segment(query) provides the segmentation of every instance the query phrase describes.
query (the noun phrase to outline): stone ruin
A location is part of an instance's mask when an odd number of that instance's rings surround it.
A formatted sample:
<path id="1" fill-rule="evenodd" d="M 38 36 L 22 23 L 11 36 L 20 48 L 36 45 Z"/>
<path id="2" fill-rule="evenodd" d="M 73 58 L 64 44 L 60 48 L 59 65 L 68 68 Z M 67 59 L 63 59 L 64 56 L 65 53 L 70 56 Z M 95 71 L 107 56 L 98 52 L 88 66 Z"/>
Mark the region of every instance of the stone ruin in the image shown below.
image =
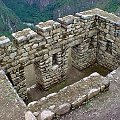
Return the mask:
<path id="1" fill-rule="evenodd" d="M 40 22 L 36 27 L 36 32 L 35 32 L 29 28 L 17 32 L 12 34 L 13 38 L 14 39 L 10 39 L 4 36 L 0 37 L 0 64 L 1 68 L 5 73 L 11 82 L 18 94 L 23 100 L 27 100 L 27 93 L 26 80 L 25 76 L 24 67 L 29 66 L 27 65 L 33 64 L 35 69 L 35 73 L 37 76 L 37 83 L 42 86 L 45 90 L 49 88 L 56 83 L 60 83 L 61 81 L 65 80 L 68 67 L 68 61 L 69 63 L 68 57 L 71 56 L 71 65 L 75 67 L 80 70 L 83 70 L 91 65 L 96 63 L 102 66 L 111 70 L 114 70 L 118 68 L 120 64 L 120 18 L 111 13 L 108 13 L 97 8 L 95 9 L 83 12 L 77 13 L 73 16 L 74 15 L 69 15 L 62 18 L 58 18 L 58 22 L 51 20 L 44 22 Z M 101 90 L 101 86 L 99 86 L 99 90 L 97 92 Z M 103 85 L 101 82 L 98 84 Z"/>

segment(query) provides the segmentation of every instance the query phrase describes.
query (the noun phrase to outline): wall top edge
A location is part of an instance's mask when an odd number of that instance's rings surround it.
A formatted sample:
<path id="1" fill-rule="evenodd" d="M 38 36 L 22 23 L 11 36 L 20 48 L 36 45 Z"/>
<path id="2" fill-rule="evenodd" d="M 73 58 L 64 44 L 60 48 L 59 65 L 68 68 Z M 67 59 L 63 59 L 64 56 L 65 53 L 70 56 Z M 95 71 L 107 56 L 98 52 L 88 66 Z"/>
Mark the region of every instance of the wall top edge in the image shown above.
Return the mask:
<path id="1" fill-rule="evenodd" d="M 120 25 L 120 17 L 119 17 L 112 13 L 109 13 L 98 8 L 95 8 L 95 9 L 84 11 L 79 13 L 79 14 L 86 15 L 96 15 L 102 17 L 103 17 L 108 20 L 112 21 L 116 23 L 119 23 Z"/>
<path id="2" fill-rule="evenodd" d="M 62 25 L 58 22 L 51 20 L 49 20 L 45 22 L 40 22 L 40 23 L 36 25 L 37 30 L 41 31 L 42 32 L 50 31 L 54 29 L 60 28 L 61 26 Z"/>
<path id="3" fill-rule="evenodd" d="M 22 31 L 18 31 L 18 32 L 12 34 L 13 38 L 19 43 L 23 41 L 25 41 L 31 38 L 33 38 L 37 36 L 37 33 L 30 29 L 31 28 L 28 28 L 24 29 Z"/>

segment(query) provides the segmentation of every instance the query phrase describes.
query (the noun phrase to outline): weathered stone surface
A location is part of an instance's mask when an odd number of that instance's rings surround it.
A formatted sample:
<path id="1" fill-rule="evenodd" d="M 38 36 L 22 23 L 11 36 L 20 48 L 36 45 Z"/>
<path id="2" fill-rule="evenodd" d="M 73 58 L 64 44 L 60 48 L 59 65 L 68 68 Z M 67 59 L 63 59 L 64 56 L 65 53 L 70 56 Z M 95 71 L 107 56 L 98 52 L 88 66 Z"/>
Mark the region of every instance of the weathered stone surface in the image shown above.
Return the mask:
<path id="1" fill-rule="evenodd" d="M 67 25 L 69 25 L 73 23 L 74 23 L 74 16 L 73 15 L 70 15 L 66 16 L 62 18 L 58 18 L 59 22 L 63 23 Z"/>
<path id="2" fill-rule="evenodd" d="M 10 58 L 13 58 L 11 59 L 15 58 L 15 57 L 17 53 L 15 52 L 16 53 L 11 53 L 10 56 Z"/>
<path id="3" fill-rule="evenodd" d="M 49 110 L 43 110 L 38 116 L 38 120 L 52 120 L 54 116 L 54 113 Z"/>
<path id="4" fill-rule="evenodd" d="M 5 71 L 0 70 L 0 120 L 24 120 L 25 118 L 24 114 L 26 109 L 26 105 L 25 104 L 22 100 L 18 95 L 14 89 L 12 85 L 9 81 L 4 72 Z"/>
<path id="5" fill-rule="evenodd" d="M 25 114 L 25 120 L 38 120 L 36 118 L 31 111 L 27 111 Z"/>
<path id="6" fill-rule="evenodd" d="M 33 114 L 36 118 L 37 116 L 38 118 L 39 112 L 35 112 Z"/>
<path id="7" fill-rule="evenodd" d="M 12 35 L 18 43 L 23 42 L 31 38 L 33 38 L 37 36 L 37 33 L 33 31 L 29 28 L 25 29 L 22 31 L 17 32 L 12 34 Z"/>
<path id="8" fill-rule="evenodd" d="M 100 90 L 102 93 L 104 91 L 105 87 L 105 85 L 101 85 Z"/>
<path id="9" fill-rule="evenodd" d="M 48 109 L 55 113 L 57 117 L 58 116 L 59 116 L 66 113 L 67 112 L 71 109 L 79 106 L 83 104 L 82 103 L 95 96 L 101 92 L 104 91 L 105 87 L 105 86 L 103 87 L 102 81 L 106 78 L 102 76 L 95 72 L 89 76 L 71 85 L 67 86 L 59 91 L 58 93 L 54 93 L 42 98 L 38 101 L 33 102 L 28 104 L 28 110 L 31 110 L 34 114 L 34 112 L 39 111 L 40 115 L 44 110 Z M 100 89 L 101 87 L 101 91 Z"/>
<path id="10" fill-rule="evenodd" d="M 73 102 L 72 105 L 73 108 L 78 107 L 84 102 L 87 100 L 87 95 L 84 95 L 79 97 L 76 99 L 77 100 Z"/>
<path id="11" fill-rule="evenodd" d="M 69 103 L 65 103 L 61 105 L 56 109 L 56 115 L 62 115 L 70 111 L 71 105 Z"/>
<path id="12" fill-rule="evenodd" d="M 115 70 L 107 75 L 107 77 L 110 81 L 110 86 L 108 91 L 103 93 L 104 94 L 101 94 L 97 96 L 90 101 L 88 102 L 84 105 L 80 107 L 80 108 L 73 111 L 72 111 L 66 115 L 62 116 L 59 120 L 108 120 L 112 119 L 119 120 L 120 118 L 120 108 L 119 110 L 120 106 L 120 67 L 116 70 Z M 57 120 L 56 118 L 55 120 Z"/>
<path id="13" fill-rule="evenodd" d="M 102 82 L 102 84 L 106 87 L 104 88 L 108 88 L 110 84 L 110 80 L 108 79 L 104 79 Z"/>
<path id="14" fill-rule="evenodd" d="M 30 102 L 28 105 L 28 107 L 32 107 L 36 105 L 37 103 L 37 101 L 32 101 L 34 102 Z"/>
<path id="15" fill-rule="evenodd" d="M 4 36 L 0 37 L 0 45 L 1 47 L 6 46 L 10 44 L 10 39 Z"/>
<path id="16" fill-rule="evenodd" d="M 100 89 L 101 88 L 96 88 L 98 89 L 91 89 L 88 93 L 88 100 L 97 95 L 98 93 L 99 95 Z"/>

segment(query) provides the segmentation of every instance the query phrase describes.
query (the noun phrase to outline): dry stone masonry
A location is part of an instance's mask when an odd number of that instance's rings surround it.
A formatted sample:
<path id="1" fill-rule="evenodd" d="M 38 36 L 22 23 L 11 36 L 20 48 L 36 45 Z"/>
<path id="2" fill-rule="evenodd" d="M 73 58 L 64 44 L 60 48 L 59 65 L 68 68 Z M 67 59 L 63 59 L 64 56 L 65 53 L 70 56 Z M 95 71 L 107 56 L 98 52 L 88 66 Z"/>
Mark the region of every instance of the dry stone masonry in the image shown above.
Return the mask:
<path id="1" fill-rule="evenodd" d="M 84 78 L 81 80 L 71 85 L 67 86 L 59 91 L 58 93 L 54 93 L 47 95 L 49 96 L 44 97 L 37 101 L 32 102 L 28 104 L 28 108 L 27 109 L 33 113 L 37 118 L 39 120 L 50 120 L 54 118 L 62 115 L 70 111 L 70 109 L 74 109 L 74 108 L 78 107 L 83 104 L 83 102 L 87 101 L 93 97 L 97 95 L 101 92 L 102 92 L 109 87 L 110 82 L 109 79 L 106 78 L 102 76 L 97 73 L 93 73 L 88 77 Z"/>
<path id="2" fill-rule="evenodd" d="M 66 73 L 68 69 L 69 55 L 71 56 L 71 64 L 75 67 L 81 70 L 95 63 L 97 63 L 111 70 L 116 69 L 120 64 L 120 18 L 110 13 L 105 12 L 96 8 L 96 9 L 91 10 L 79 13 L 77 13 L 73 16 L 74 15 L 69 15 L 58 19 L 58 22 L 51 20 L 44 22 L 40 22 L 36 27 L 36 32 L 35 32 L 29 28 L 23 30 L 12 34 L 13 38 L 12 40 L 4 36 L 0 37 L 0 65 L 2 69 L 3 69 L 13 85 L 20 97 L 22 97 L 24 100 L 27 99 L 27 92 L 25 75 L 24 68 L 25 67 L 31 64 L 33 64 L 35 68 L 35 73 L 37 76 L 37 81 L 44 89 L 48 89 L 50 87 L 54 84 L 65 80 Z M 71 55 L 70 53 L 71 50 Z"/>
<path id="3" fill-rule="evenodd" d="M 26 106 L 22 99 L 19 97 L 12 85 L 5 74 L 3 70 L 0 69 L 0 120 L 23 120 L 25 119 L 24 114 L 26 110 Z"/>

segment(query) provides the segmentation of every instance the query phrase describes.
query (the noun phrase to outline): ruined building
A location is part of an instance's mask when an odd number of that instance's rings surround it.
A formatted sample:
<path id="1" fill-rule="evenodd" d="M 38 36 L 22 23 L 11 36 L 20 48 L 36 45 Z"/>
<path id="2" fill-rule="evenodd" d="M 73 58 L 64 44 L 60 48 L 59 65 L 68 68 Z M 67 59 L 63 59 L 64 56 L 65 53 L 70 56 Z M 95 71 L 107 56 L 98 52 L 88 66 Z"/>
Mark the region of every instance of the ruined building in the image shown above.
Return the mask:
<path id="1" fill-rule="evenodd" d="M 25 76 L 24 67 L 29 66 L 27 65 L 33 64 L 35 69 L 35 73 L 37 76 L 37 83 L 42 86 L 45 90 L 50 88 L 56 83 L 62 82 L 66 77 L 66 73 L 68 69 L 68 57 L 71 56 L 71 65 L 78 69 L 83 70 L 91 65 L 96 63 L 105 67 L 111 70 L 114 70 L 118 68 L 120 64 L 120 18 L 110 13 L 101 10 L 96 8 L 96 9 L 91 10 L 83 12 L 77 13 L 73 16 L 74 15 L 69 15 L 62 18 L 58 18 L 58 22 L 51 20 L 44 22 L 40 22 L 36 27 L 36 32 L 35 32 L 29 28 L 23 30 L 12 34 L 13 38 L 14 39 L 10 39 L 4 36 L 0 37 L 0 62 L 1 70 L 3 70 L 17 92 L 17 93 L 23 100 L 27 101 L 27 93 L 26 80 Z M 105 78 L 101 76 L 96 73 L 91 75 L 93 80 L 90 85 L 95 85 L 99 83 L 100 85 L 95 87 L 94 94 L 96 94 L 106 87 L 108 87 L 109 83 Z M 33 112 L 38 111 L 43 103 L 39 102 L 34 102 L 34 105 L 29 104 L 28 109 Z M 81 81 L 73 85 L 74 89 L 76 89 L 76 96 L 80 92 L 77 88 L 77 84 L 82 85 Z M 57 94 L 52 94 L 53 97 L 57 99 L 59 93 Z M 53 116 L 54 116 L 54 112 L 47 111 Z M 74 99 L 74 101 L 72 101 L 72 105 L 76 104 Z M 69 108 L 71 104 L 65 104 Z M 82 98 L 86 99 L 86 95 Z M 63 90 L 65 94 L 67 91 Z M 82 82 L 84 83 L 85 78 Z M 89 99 L 91 98 L 89 95 Z M 54 101 L 52 97 L 52 101 Z"/>

